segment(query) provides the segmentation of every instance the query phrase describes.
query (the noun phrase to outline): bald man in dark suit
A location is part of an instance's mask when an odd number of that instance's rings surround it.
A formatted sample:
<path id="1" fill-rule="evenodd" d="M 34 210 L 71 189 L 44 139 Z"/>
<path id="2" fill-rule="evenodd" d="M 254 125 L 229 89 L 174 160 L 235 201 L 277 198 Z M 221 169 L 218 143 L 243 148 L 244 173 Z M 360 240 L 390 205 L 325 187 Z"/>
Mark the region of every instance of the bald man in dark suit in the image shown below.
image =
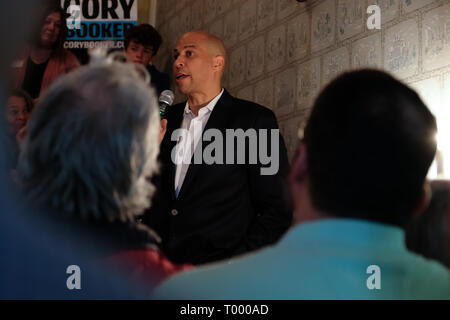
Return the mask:
<path id="1" fill-rule="evenodd" d="M 276 242 L 291 225 L 292 212 L 287 203 L 285 181 L 289 168 L 284 140 L 279 133 L 276 118 L 272 111 L 257 104 L 232 97 L 220 84 L 227 58 L 225 48 L 221 40 L 205 32 L 197 31 L 185 34 L 178 41 L 174 50 L 173 74 L 180 92 L 187 96 L 187 102 L 172 106 L 167 113 L 167 132 L 161 144 L 162 171 L 158 183 L 158 192 L 152 208 L 144 217 L 144 222 L 153 227 L 162 237 L 164 251 L 173 262 L 200 264 L 225 259 L 254 250 Z M 242 133 L 254 134 L 254 139 L 242 140 L 230 148 L 229 140 L 225 141 L 231 131 L 242 138 Z M 269 158 L 261 156 L 263 150 L 268 151 Z M 214 162 L 204 158 L 207 154 L 212 155 Z M 213 145 L 219 141 L 223 142 L 217 149 Z M 196 161 L 199 154 L 202 161 Z"/>

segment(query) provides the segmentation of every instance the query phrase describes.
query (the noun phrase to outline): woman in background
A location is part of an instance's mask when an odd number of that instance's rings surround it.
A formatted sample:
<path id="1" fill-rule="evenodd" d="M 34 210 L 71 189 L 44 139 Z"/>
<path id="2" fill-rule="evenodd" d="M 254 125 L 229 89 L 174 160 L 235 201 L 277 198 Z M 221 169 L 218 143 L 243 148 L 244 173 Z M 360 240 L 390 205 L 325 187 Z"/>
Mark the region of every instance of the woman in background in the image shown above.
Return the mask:
<path id="1" fill-rule="evenodd" d="M 23 51 L 18 60 L 15 60 L 12 65 L 12 79 L 14 88 L 21 88 L 28 92 L 33 99 L 37 99 L 49 86 L 58 77 L 69 72 L 80 65 L 75 55 L 69 51 L 64 49 L 63 46 L 67 33 L 67 27 L 65 14 L 61 7 L 54 4 L 44 7 L 43 14 L 43 19 L 37 35 L 35 35 L 31 42 Z"/>

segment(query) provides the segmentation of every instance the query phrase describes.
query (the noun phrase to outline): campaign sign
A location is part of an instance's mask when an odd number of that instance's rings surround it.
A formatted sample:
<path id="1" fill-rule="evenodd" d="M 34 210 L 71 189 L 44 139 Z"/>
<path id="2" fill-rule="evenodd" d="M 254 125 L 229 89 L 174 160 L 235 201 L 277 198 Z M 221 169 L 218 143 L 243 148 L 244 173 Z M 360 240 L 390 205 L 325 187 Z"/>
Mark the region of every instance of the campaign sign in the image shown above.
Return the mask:
<path id="1" fill-rule="evenodd" d="M 129 28 L 137 24 L 137 11 L 138 5 L 137 0 L 61 0 L 61 4 L 64 10 L 67 14 L 67 19 L 68 33 L 64 47 L 72 49 L 91 48 L 96 47 L 108 40 L 106 43 L 109 47 L 122 48 L 123 44 L 124 32 Z"/>

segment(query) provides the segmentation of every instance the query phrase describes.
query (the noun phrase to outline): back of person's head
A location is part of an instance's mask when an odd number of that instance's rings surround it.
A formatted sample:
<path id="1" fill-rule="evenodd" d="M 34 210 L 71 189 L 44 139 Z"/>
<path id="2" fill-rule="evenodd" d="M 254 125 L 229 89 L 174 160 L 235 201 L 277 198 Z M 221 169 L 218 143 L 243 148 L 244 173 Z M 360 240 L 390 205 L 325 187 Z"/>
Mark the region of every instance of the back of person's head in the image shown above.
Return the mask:
<path id="1" fill-rule="evenodd" d="M 19 162 L 19 176 L 26 196 L 32 205 L 53 209 L 69 216 L 79 216 L 84 219 L 106 221 L 129 221 L 149 206 L 154 187 L 147 178 L 153 174 L 157 168 L 156 158 L 159 150 L 159 118 L 155 93 L 141 77 L 132 65 L 114 62 L 107 63 L 97 61 L 96 65 L 85 66 L 57 80 L 40 100 L 31 118 L 27 135 Z"/>
<path id="2" fill-rule="evenodd" d="M 124 45 L 126 50 L 132 40 L 133 41 L 138 44 L 145 46 L 152 46 L 152 52 L 155 57 L 162 43 L 162 37 L 154 27 L 148 24 L 140 24 L 142 25 L 135 26 L 130 28 L 125 31 L 124 40 Z"/>
<path id="3" fill-rule="evenodd" d="M 422 255 L 427 258 L 433 259 L 439 261 L 450 268 L 450 181 L 431 181 L 432 196 L 430 203 L 427 209 L 419 216 L 414 219 L 406 228 L 406 244 L 409 250 L 413 251 Z"/>
<path id="4" fill-rule="evenodd" d="M 315 103 L 305 131 L 304 141 L 307 152 L 307 161 L 312 201 L 316 208 L 334 216 L 361 219 L 402 226 L 408 222 L 422 198 L 425 179 L 436 150 L 436 124 L 435 119 L 416 93 L 405 85 L 383 72 L 372 70 L 361 70 L 343 74 L 330 83 L 320 94 Z"/>

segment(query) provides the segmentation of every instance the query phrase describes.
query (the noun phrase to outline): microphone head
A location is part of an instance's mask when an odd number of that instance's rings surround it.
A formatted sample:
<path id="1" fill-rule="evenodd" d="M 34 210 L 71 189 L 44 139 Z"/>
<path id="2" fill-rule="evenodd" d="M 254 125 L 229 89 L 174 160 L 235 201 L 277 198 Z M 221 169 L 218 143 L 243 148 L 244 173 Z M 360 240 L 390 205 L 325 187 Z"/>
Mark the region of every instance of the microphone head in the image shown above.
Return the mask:
<path id="1" fill-rule="evenodd" d="M 159 97 L 159 103 L 163 103 L 169 106 L 170 106 L 173 104 L 174 100 L 174 93 L 170 90 L 164 90 Z"/>

